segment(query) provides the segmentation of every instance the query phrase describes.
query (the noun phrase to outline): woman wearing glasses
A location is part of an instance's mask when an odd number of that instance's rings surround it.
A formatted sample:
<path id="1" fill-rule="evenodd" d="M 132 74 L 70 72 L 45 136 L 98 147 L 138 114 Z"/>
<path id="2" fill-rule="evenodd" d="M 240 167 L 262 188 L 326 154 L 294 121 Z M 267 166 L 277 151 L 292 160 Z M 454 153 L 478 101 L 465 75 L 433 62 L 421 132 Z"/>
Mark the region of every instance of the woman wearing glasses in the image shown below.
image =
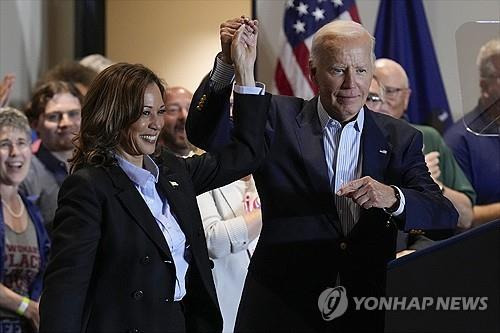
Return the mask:
<path id="1" fill-rule="evenodd" d="M 14 108 L 0 108 L 0 195 L 1 199 L 0 224 L 0 332 L 31 332 L 38 329 L 39 322 L 38 303 L 42 287 L 42 276 L 45 267 L 49 249 L 49 241 L 38 210 L 31 202 L 18 193 L 18 186 L 25 178 L 30 167 L 31 156 L 31 136 L 28 121 L 24 114 Z"/>

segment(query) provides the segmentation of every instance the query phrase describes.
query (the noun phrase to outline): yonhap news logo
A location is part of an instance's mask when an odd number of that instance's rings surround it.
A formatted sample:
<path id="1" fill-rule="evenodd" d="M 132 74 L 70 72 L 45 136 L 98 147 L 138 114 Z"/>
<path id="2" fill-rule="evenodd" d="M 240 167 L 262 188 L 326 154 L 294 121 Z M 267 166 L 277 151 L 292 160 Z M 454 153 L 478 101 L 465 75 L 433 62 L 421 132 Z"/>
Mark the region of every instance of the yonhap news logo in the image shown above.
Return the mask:
<path id="1" fill-rule="evenodd" d="M 434 297 L 426 296 L 422 297 L 392 296 L 385 296 L 381 297 L 352 297 L 355 311 L 363 310 L 374 311 L 378 310 L 391 311 L 485 311 L 488 307 L 488 297 L 472 296 L 438 296 Z M 333 288 L 327 288 L 319 295 L 318 302 L 318 307 L 324 320 L 330 321 L 343 315 L 348 308 L 349 298 L 345 287 L 341 286 Z"/>
<path id="2" fill-rule="evenodd" d="M 334 288 L 328 288 L 321 293 L 318 299 L 318 306 L 324 320 L 326 321 L 330 321 L 344 314 L 348 306 L 348 302 L 346 289 L 342 286 L 338 286 Z"/>

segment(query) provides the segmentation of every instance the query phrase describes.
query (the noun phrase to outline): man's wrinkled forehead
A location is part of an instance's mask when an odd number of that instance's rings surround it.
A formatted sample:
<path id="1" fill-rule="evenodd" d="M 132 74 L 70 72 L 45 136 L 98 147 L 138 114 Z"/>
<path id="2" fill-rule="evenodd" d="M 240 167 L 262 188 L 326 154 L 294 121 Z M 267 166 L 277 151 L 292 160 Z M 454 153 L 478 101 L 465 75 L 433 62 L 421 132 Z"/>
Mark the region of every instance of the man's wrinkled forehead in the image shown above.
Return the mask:
<path id="1" fill-rule="evenodd" d="M 338 56 L 340 57 L 348 53 L 352 54 L 353 50 L 356 49 L 357 54 L 364 58 L 366 57 L 366 62 L 372 67 L 374 59 L 373 48 L 373 41 L 371 35 L 367 32 L 359 30 L 355 32 L 347 34 L 338 34 L 335 32 L 327 31 L 316 38 L 312 49 L 311 59 L 314 63 L 320 61 L 332 61 L 324 57 Z"/>

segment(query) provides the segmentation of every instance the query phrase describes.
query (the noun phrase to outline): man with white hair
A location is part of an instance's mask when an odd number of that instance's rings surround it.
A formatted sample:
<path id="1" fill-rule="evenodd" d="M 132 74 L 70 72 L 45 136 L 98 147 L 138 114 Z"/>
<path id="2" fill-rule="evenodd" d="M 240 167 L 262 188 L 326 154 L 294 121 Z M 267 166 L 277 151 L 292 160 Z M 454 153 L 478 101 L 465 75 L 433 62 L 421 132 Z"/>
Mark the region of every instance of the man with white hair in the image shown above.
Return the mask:
<path id="1" fill-rule="evenodd" d="M 477 199 L 474 211 L 473 226 L 479 225 L 500 219 L 500 79 L 500 37 L 489 41 L 482 46 L 478 54 L 477 63 L 479 69 L 480 79 L 479 85 L 481 93 L 476 108 L 459 120 L 445 133 L 445 140 L 453 151 L 458 162 L 473 186 L 477 194 Z"/>
<path id="2" fill-rule="evenodd" d="M 381 332 L 384 328 L 384 312 L 357 309 L 352 297 L 383 296 L 385 288 L 386 263 L 395 257 L 395 241 L 398 228 L 446 227 L 457 222 L 457 214 L 451 203 L 441 195 L 438 187 L 429 176 L 421 149 L 423 141 L 419 132 L 404 122 L 370 111 L 364 107 L 373 73 L 373 37 L 358 23 L 347 21 L 334 21 L 323 26 L 314 37 L 310 62 L 311 79 L 319 88 L 319 95 L 309 101 L 294 97 L 272 96 L 266 131 L 266 158 L 254 174 L 262 205 L 263 226 L 260 239 L 249 266 L 235 327 L 236 332 L 259 332 L 362 331 Z M 187 124 L 187 131 L 190 141 L 202 148 L 209 146 L 214 138 L 226 137 L 219 130 L 229 128 L 229 100 L 231 89 L 231 66 L 224 61 L 231 58 L 231 54 L 221 53 L 216 60 L 215 68 L 195 93 Z M 222 52 L 231 52 L 225 45 L 226 38 L 239 24 L 256 25 L 251 21 L 238 19 L 221 24 Z M 263 93 L 260 87 L 235 87 L 235 91 Z M 254 78 L 253 71 L 244 74 Z M 228 82 L 220 81 L 229 76 Z"/>

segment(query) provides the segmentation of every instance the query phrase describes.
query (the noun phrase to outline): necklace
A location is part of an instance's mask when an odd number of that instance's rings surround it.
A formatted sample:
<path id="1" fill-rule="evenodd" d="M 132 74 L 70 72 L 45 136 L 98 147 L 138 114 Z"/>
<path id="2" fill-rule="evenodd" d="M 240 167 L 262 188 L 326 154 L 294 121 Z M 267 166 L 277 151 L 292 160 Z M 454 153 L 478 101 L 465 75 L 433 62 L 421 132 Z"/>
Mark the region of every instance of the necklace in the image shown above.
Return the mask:
<path id="1" fill-rule="evenodd" d="M 17 198 L 21 208 L 20 207 L 20 211 L 17 213 L 16 214 L 13 210 L 7 203 L 4 199 L 1 199 L 2 204 L 3 204 L 11 216 L 15 218 L 19 218 L 23 215 L 24 211 L 24 205 L 19 195 L 17 195 Z"/>

